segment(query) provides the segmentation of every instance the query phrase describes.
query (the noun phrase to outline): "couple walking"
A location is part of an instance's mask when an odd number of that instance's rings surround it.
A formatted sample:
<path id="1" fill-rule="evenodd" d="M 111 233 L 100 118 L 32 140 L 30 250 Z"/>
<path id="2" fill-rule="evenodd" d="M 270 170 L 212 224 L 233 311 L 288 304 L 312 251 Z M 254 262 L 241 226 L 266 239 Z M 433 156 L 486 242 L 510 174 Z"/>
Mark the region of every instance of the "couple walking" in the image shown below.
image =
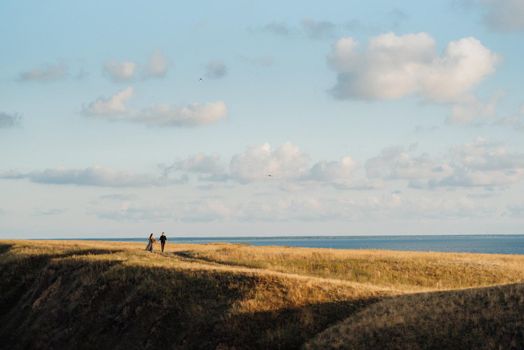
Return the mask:
<path id="1" fill-rule="evenodd" d="M 156 240 L 152 233 L 151 233 L 148 239 L 148 243 L 146 247 L 146 250 L 150 252 L 153 252 L 153 247 Z M 162 254 L 164 252 L 165 244 L 167 240 L 167 238 L 164 233 L 163 231 L 161 235 L 159 238 L 159 239 L 161 243 L 161 250 Z"/>

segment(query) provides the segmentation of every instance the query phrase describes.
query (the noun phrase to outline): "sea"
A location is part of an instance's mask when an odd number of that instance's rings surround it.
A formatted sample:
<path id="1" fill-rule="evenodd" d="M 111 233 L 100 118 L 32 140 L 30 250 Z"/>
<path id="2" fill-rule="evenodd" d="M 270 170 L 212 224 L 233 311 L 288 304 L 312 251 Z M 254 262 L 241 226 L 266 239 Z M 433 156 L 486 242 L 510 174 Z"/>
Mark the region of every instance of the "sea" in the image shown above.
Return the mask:
<path id="1" fill-rule="evenodd" d="M 168 244 L 186 243 L 199 244 L 224 242 L 257 246 L 277 246 L 346 249 L 370 249 L 431 252 L 461 252 L 503 254 L 524 254 L 524 235 L 402 235 L 395 236 L 283 236 L 261 237 L 168 237 Z M 91 240 L 117 241 L 124 242 L 146 242 L 146 238 L 106 238 L 86 239 Z"/>

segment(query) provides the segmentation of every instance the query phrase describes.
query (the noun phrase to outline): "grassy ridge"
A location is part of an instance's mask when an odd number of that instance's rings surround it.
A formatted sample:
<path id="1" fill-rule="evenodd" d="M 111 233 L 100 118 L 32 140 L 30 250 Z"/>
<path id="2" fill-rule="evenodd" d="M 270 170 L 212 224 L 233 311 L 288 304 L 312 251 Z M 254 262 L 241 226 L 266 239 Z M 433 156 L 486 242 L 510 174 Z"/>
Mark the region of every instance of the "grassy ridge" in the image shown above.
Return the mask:
<path id="1" fill-rule="evenodd" d="M 478 344 L 458 341 L 462 339 L 485 340 L 491 349 L 498 344 L 524 346 L 524 342 L 507 323 L 521 327 L 518 316 L 524 303 L 521 285 L 456 290 L 461 288 L 520 282 L 523 278 L 524 257 L 518 256 L 368 251 L 344 251 L 274 247 L 254 247 L 225 244 L 195 245 L 170 245 L 167 254 L 146 253 L 142 244 L 102 242 L 0 241 L 0 344 L 10 349 L 91 348 L 130 349 L 166 348 L 181 349 L 294 349 L 306 344 L 310 348 L 389 348 L 421 348 L 421 344 L 434 344 L 445 335 L 451 344 Z M 452 330 L 471 331 L 472 337 L 463 337 Z M 501 336 L 489 338 L 493 332 Z"/>
<path id="2" fill-rule="evenodd" d="M 407 295 L 379 302 L 352 316 L 323 332 L 305 345 L 306 349 L 465 349 L 522 349 L 524 345 L 524 284 L 515 284 L 476 289 Z"/>
<path id="3" fill-rule="evenodd" d="M 320 331 L 391 292 L 377 288 L 366 288 L 352 284 L 238 268 L 223 267 L 184 261 L 173 255 L 148 254 L 135 245 L 90 243 L 84 244 L 21 242 L 7 242 L 1 245 L 3 252 L 0 256 L 0 284 L 2 292 L 0 298 L 0 343 L 12 349 L 78 348 L 82 349 L 203 348 L 296 348 Z"/>
<path id="4" fill-rule="evenodd" d="M 186 256 L 217 263 L 255 268 L 351 281 L 395 288 L 402 290 L 425 290 L 463 288 L 501 284 L 524 280 L 524 256 L 510 255 L 433 253 L 382 251 L 354 251 L 327 249 L 273 247 L 254 247 L 242 245 L 225 245 L 208 245 L 183 252 Z"/>

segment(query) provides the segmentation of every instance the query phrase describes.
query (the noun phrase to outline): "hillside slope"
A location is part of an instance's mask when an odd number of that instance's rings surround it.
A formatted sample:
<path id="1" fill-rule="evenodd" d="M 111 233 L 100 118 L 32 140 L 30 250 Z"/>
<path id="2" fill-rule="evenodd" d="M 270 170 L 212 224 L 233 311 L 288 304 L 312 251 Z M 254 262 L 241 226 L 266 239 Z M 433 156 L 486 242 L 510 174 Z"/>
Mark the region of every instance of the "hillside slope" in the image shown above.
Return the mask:
<path id="1" fill-rule="evenodd" d="M 377 303 L 354 315 L 323 332 L 304 347 L 308 349 L 515 349 L 524 349 L 524 284 L 501 286 L 449 292 L 428 293 L 397 297 Z"/>
<path id="2" fill-rule="evenodd" d="M 333 281 L 237 268 L 214 266 L 184 261 L 172 255 L 149 254 L 140 249 L 116 244 L 109 245 L 23 242 L 5 242 L 0 245 L 0 344 L 10 349 L 94 349 L 152 349 L 156 348 L 191 349 L 296 348 L 332 323 L 342 319 L 385 295 L 392 294 L 389 290 Z"/>
<path id="3" fill-rule="evenodd" d="M 524 274 L 524 257 L 518 256 L 367 251 L 343 251 L 273 247 L 254 247 L 226 244 L 196 245 L 171 245 L 165 254 L 144 252 L 142 244 L 102 242 L 25 241 L 0 241 L 0 345 L 10 349 L 258 349 L 337 348 L 360 349 L 389 348 L 393 349 L 446 348 L 524 348 L 522 315 L 524 302 L 524 288 L 521 284 Z"/>

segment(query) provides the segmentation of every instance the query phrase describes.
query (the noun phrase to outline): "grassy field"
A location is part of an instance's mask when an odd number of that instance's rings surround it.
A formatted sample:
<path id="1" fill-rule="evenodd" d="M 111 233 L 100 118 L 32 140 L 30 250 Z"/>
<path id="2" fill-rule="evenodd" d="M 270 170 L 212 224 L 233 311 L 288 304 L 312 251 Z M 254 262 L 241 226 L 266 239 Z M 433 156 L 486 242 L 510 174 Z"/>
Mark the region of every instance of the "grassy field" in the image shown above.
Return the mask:
<path id="1" fill-rule="evenodd" d="M 333 279 L 343 280 L 394 288 L 405 291 L 410 290 L 426 290 L 463 288 L 501 284 L 524 280 L 524 256 L 482 254 L 432 253 L 386 251 L 322 249 L 278 247 L 255 247 L 243 245 L 215 245 L 211 244 L 196 248 L 189 247 L 185 252 L 183 247 L 178 248 L 178 254 L 194 258 L 198 261 L 205 261 L 234 266 L 240 266 Z"/>
<path id="2" fill-rule="evenodd" d="M 165 254 L 144 252 L 144 244 L 76 241 L 0 241 L 0 343 L 11 349 L 47 349 L 51 348 L 106 349 L 245 349 L 344 348 L 353 349 L 486 348 L 490 349 L 523 348 L 524 288 L 524 256 L 366 251 L 272 247 L 256 247 L 228 244 L 188 245 L 169 245 Z"/>

